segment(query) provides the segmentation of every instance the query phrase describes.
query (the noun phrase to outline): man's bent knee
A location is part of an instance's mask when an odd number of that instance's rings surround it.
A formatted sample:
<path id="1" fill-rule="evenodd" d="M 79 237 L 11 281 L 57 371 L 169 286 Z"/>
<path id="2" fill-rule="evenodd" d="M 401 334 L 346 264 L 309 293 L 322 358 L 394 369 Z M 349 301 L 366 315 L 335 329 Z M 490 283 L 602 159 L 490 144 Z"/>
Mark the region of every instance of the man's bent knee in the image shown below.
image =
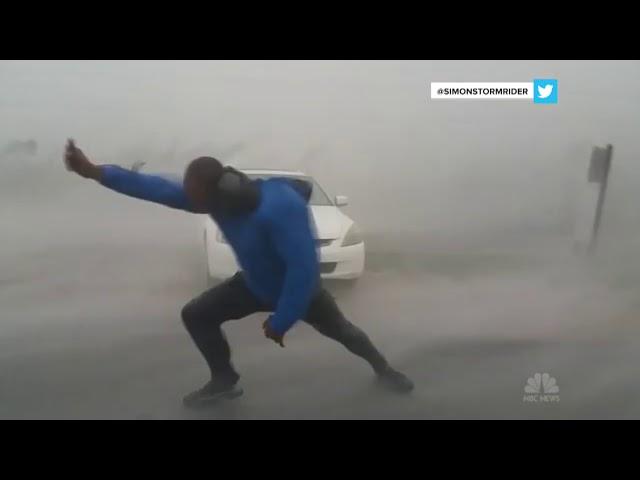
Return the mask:
<path id="1" fill-rule="evenodd" d="M 199 297 L 198 296 L 183 306 L 181 313 L 181 317 L 184 324 L 188 330 L 203 325 L 221 324 L 229 317 L 224 313 L 224 309 L 219 307 L 213 307 L 212 305 L 206 306 L 201 303 Z"/>
<path id="2" fill-rule="evenodd" d="M 199 318 L 197 305 L 195 299 L 184 305 L 181 311 L 181 317 L 185 326 L 189 331 L 198 322 Z"/>
<path id="3" fill-rule="evenodd" d="M 184 305 L 181 311 L 181 317 L 185 326 L 189 329 L 205 322 L 210 323 L 216 321 L 218 316 L 215 311 L 209 311 L 203 308 L 203 306 L 200 301 L 199 296 Z"/>

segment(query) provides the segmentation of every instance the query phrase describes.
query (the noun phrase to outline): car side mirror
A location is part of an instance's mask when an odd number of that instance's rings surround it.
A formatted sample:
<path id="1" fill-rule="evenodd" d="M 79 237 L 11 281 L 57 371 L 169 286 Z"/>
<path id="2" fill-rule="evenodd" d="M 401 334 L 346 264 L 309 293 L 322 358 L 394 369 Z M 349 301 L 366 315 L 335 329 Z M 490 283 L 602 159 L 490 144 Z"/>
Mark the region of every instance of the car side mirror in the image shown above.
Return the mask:
<path id="1" fill-rule="evenodd" d="M 335 198 L 335 202 L 336 206 L 340 207 L 348 205 L 348 201 L 349 201 L 347 196 L 339 195 L 338 194 Z"/>

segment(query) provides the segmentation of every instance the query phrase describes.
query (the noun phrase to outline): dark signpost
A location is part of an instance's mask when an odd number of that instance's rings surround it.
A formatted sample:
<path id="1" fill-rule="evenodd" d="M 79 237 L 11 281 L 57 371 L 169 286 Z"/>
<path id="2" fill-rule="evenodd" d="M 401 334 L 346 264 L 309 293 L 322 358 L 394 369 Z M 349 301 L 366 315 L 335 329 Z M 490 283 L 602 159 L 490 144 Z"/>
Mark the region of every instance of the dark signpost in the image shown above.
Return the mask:
<path id="1" fill-rule="evenodd" d="M 600 187 L 598 197 L 593 227 L 588 249 L 590 254 L 594 251 L 601 222 L 603 208 L 611 165 L 612 154 L 613 146 L 610 144 L 604 148 L 600 147 L 594 147 L 591 158 L 588 175 L 588 181 L 591 183 L 598 183 Z"/>

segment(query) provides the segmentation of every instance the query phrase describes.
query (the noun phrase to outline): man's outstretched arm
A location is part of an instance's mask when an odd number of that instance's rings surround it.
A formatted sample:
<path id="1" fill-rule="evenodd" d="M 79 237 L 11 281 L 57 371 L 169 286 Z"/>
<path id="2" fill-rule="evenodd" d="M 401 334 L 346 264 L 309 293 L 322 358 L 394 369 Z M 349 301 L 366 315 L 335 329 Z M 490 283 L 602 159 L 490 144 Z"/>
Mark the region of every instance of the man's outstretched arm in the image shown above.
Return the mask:
<path id="1" fill-rule="evenodd" d="M 103 186 L 128 196 L 168 206 L 174 208 L 193 212 L 183 187 L 180 183 L 160 176 L 136 172 L 114 165 L 104 165 L 99 166 L 100 172 L 100 179 L 98 180 Z"/>
<path id="2" fill-rule="evenodd" d="M 139 173 L 113 165 L 95 165 L 88 159 L 80 149 L 75 146 L 73 140 L 68 140 L 65 152 L 65 162 L 68 169 L 86 178 L 90 178 L 100 183 L 107 188 L 132 197 L 187 211 L 194 212 L 181 183 L 170 180 L 160 176 Z"/>

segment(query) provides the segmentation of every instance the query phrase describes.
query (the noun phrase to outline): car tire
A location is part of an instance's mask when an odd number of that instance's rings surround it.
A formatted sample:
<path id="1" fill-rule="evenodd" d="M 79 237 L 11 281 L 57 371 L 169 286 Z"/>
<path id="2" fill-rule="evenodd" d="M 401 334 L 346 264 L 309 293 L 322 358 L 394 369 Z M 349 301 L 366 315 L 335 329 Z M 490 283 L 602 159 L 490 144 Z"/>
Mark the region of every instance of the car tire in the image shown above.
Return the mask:
<path id="1" fill-rule="evenodd" d="M 215 280 L 209 273 L 207 268 L 207 270 L 205 278 L 205 287 L 208 289 L 212 287 L 216 284 Z"/>
<path id="2" fill-rule="evenodd" d="M 341 279 L 339 280 L 333 280 L 326 283 L 327 286 L 329 286 L 330 290 L 334 292 L 339 295 L 350 295 L 355 289 L 357 279 Z"/>
<path id="3" fill-rule="evenodd" d="M 350 279 L 344 280 L 344 284 L 346 288 L 350 290 L 355 288 L 358 282 L 359 278 L 353 278 L 355 279 Z"/>

